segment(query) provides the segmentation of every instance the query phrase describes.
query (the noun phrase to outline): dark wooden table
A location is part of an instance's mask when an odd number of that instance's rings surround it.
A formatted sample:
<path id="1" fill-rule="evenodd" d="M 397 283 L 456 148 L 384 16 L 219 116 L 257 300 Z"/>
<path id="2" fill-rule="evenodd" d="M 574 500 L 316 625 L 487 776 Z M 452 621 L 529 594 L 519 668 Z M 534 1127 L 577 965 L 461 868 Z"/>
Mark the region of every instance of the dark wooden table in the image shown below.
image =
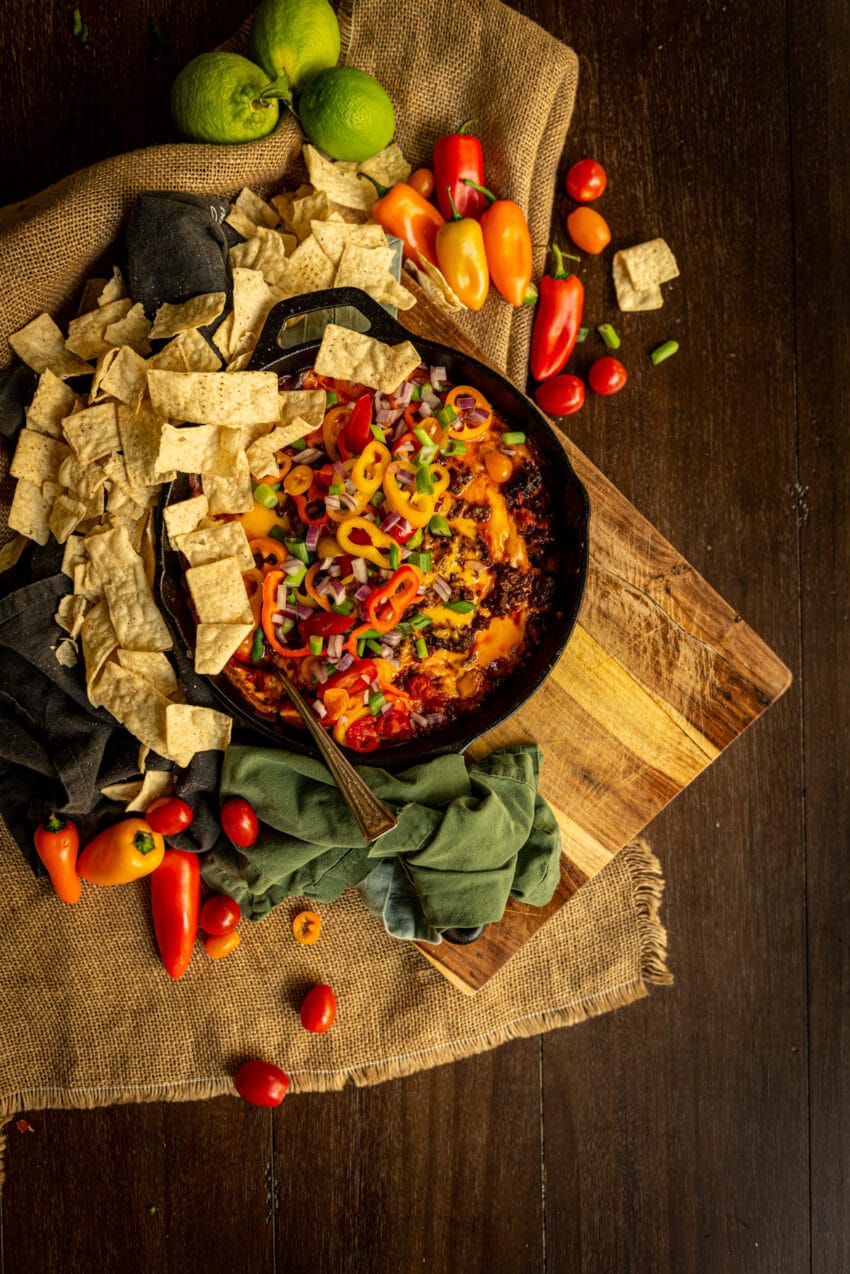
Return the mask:
<path id="1" fill-rule="evenodd" d="M 683 266 L 681 354 L 660 370 L 634 358 L 632 392 L 615 401 L 592 400 L 571 422 L 572 437 L 792 666 L 793 690 L 649 829 L 665 868 L 674 989 L 584 1025 L 378 1088 L 290 1099 L 274 1117 L 234 1100 L 32 1115 L 34 1134 L 10 1132 L 1 1253 L 6 1274 L 53 1271 L 381 1271 L 545 1270 L 589 1274 L 836 1273 L 850 1269 L 847 1182 L 850 1172 L 848 766 L 848 469 L 845 444 L 850 403 L 847 78 L 850 14 L 842 0 L 758 0 L 748 5 L 638 3 L 562 5 L 553 0 L 523 0 L 518 6 L 580 52 L 582 81 L 567 156 L 599 155 L 612 176 L 604 210 L 626 242 L 655 230 L 672 242 Z M 20 198 L 91 160 L 168 137 L 167 86 L 186 59 L 223 39 L 249 10 L 250 1 L 191 0 L 159 9 L 145 0 L 85 0 L 89 48 L 71 38 L 71 6 L 31 0 L 0 23 L 3 202 Z M 151 17 L 166 31 L 168 51 L 151 47 Z"/>

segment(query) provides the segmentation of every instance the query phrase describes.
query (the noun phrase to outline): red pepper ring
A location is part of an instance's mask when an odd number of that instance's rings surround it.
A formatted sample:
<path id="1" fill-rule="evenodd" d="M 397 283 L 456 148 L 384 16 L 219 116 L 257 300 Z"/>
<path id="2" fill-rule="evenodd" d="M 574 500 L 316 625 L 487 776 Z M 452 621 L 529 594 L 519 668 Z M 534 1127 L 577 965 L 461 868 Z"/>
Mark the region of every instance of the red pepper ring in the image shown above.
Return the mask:
<path id="1" fill-rule="evenodd" d="M 324 684 L 319 687 L 318 693 L 322 696 L 328 689 L 345 688 L 352 694 L 356 694 L 359 688 L 360 692 L 373 682 L 377 676 L 377 669 L 373 659 L 355 659 L 354 663 L 344 672 L 338 672 L 330 677 Z"/>
<path id="2" fill-rule="evenodd" d="M 280 611 L 277 602 L 277 589 L 286 577 L 282 570 L 272 570 L 267 574 L 263 583 L 263 597 L 261 617 L 263 631 L 268 642 L 277 653 L 285 657 L 303 657 L 311 653 L 308 645 L 300 648 L 290 648 L 283 645 L 277 636 L 272 616 Z"/>
<path id="3" fill-rule="evenodd" d="M 320 517 L 311 516 L 310 504 L 316 505 L 325 498 L 320 495 L 315 498 L 311 495 L 314 488 L 310 488 L 309 499 L 302 494 L 291 496 L 295 503 L 301 521 L 307 526 L 313 525 L 322 526 L 326 525 L 329 519 L 327 508 L 323 506 L 323 511 Z"/>
<path id="4" fill-rule="evenodd" d="M 400 620 L 405 610 L 417 594 L 420 584 L 420 576 L 416 569 L 409 564 L 403 564 L 382 587 L 373 591 L 366 602 L 366 609 L 372 626 L 380 632 L 389 632 Z"/>

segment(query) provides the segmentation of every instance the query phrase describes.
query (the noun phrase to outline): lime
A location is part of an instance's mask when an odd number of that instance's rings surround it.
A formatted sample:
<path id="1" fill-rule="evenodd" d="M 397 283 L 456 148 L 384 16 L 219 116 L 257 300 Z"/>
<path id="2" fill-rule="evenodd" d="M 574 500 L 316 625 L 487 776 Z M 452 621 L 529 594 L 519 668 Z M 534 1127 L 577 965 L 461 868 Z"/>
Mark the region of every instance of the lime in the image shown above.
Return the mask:
<path id="1" fill-rule="evenodd" d="M 270 133 L 278 122 L 279 102 L 273 98 L 265 101 L 261 95 L 271 82 L 263 70 L 245 57 L 230 52 L 211 52 L 198 55 L 182 69 L 172 86 L 171 99 L 172 118 L 181 135 L 191 140 L 216 143 L 238 143 L 256 140 Z"/>
<path id="2" fill-rule="evenodd" d="M 261 0 L 254 17 L 250 35 L 250 55 L 274 79 L 285 76 L 291 89 L 296 90 L 307 80 L 322 70 L 335 65 L 340 54 L 340 36 L 337 18 L 328 0 Z"/>
<path id="3" fill-rule="evenodd" d="M 371 75 L 352 67 L 335 67 L 321 72 L 308 82 L 301 95 L 298 112 L 303 131 L 312 142 L 333 159 L 358 162 L 370 158 L 390 143 L 395 130 L 395 119 L 392 103 L 382 86 Z"/>

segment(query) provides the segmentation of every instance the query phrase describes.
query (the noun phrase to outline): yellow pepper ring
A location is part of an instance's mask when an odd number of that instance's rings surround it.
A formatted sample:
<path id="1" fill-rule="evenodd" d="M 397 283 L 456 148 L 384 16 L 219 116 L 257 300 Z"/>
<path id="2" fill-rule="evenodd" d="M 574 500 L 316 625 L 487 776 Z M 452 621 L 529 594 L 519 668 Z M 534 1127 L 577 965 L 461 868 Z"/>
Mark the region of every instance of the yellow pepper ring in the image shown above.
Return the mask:
<path id="1" fill-rule="evenodd" d="M 367 498 L 373 494 L 381 484 L 387 468 L 391 461 L 391 456 L 387 447 L 375 439 L 368 443 L 361 455 L 356 459 L 351 470 L 351 479 L 358 491 L 366 494 Z"/>
<path id="2" fill-rule="evenodd" d="M 393 511 L 398 513 L 403 517 L 415 528 L 424 527 L 433 515 L 435 506 L 435 496 L 418 492 L 415 487 L 416 465 L 406 461 L 393 461 L 388 467 L 384 475 L 383 486 L 387 501 Z M 402 471 L 410 473 L 415 482 L 406 488 L 398 483 L 396 475 Z"/>
<path id="3" fill-rule="evenodd" d="M 434 497 L 436 501 L 442 493 L 447 490 L 451 480 L 451 476 L 448 469 L 442 464 L 436 463 L 431 465 L 431 475 L 434 486 Z"/>
<path id="4" fill-rule="evenodd" d="M 314 476 L 312 469 L 306 465 L 298 465 L 287 474 L 283 484 L 285 492 L 290 495 L 297 495 L 305 493 L 311 486 Z"/>
<path id="5" fill-rule="evenodd" d="M 362 557 L 383 569 L 391 569 L 389 558 L 380 552 L 380 548 L 388 548 L 396 542 L 374 523 L 365 518 L 356 515 L 352 515 L 339 525 L 337 531 L 337 540 L 345 552 L 353 557 Z M 356 529 L 362 531 L 368 536 L 368 543 L 358 542 L 351 538 L 351 533 Z"/>
<path id="6" fill-rule="evenodd" d="M 457 411 L 456 402 L 458 397 L 472 397 L 475 401 L 475 409 L 482 410 L 488 412 L 486 420 L 474 426 L 464 426 L 460 418 L 449 427 L 448 432 L 450 438 L 466 441 L 483 435 L 489 428 L 492 422 L 492 408 L 488 401 L 479 390 L 470 386 L 463 385 L 454 387 L 447 396 L 445 403 Z"/>

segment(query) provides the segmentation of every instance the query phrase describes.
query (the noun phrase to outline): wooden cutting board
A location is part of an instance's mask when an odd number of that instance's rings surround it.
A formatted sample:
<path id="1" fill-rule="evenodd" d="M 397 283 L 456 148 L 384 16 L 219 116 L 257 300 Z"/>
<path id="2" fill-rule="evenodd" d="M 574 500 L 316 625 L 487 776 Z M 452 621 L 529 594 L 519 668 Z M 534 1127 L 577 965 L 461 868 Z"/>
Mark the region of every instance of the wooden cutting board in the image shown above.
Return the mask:
<path id="1" fill-rule="evenodd" d="M 706 582 L 569 440 L 561 437 L 570 460 L 591 502 L 589 575 L 580 619 L 563 657 L 541 689 L 507 721 L 473 745 L 470 755 L 483 755 L 496 747 L 519 742 L 538 742 L 545 756 L 539 788 L 555 812 L 563 837 L 561 884 L 545 909 L 510 902 L 502 920 L 471 946 L 414 944 L 460 990 L 470 995 L 482 987 L 524 944 L 790 685 L 791 672 Z M 417 306 L 399 317 L 411 331 L 489 361 L 419 289 Z"/>

